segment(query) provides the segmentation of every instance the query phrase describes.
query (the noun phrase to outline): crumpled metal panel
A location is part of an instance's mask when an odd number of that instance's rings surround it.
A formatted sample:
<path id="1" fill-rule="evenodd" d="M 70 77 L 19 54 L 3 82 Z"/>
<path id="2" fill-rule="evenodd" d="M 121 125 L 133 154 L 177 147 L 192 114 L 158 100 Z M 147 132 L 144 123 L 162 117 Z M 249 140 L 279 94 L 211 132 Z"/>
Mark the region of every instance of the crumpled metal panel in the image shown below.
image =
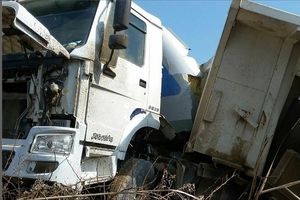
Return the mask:
<path id="1" fill-rule="evenodd" d="M 3 26 L 2 33 L 5 28 L 13 28 L 12 31 L 20 31 L 24 33 L 24 35 L 16 34 L 17 36 L 13 34 L 12 39 L 6 39 L 12 35 L 3 33 L 4 35 L 4 43 L 9 43 L 4 45 L 4 53 L 10 53 L 10 51 L 20 50 L 18 48 L 14 48 L 14 46 L 18 46 L 15 42 L 21 42 L 26 45 L 28 45 L 34 49 L 37 50 L 47 49 L 57 54 L 61 54 L 68 58 L 70 57 L 69 52 L 50 34 L 49 30 L 45 27 L 33 16 L 22 6 L 16 2 L 12 1 L 7 2 L 2 2 L 2 9 L 3 13 L 2 14 L 3 17 L 2 22 Z M 18 37 L 16 41 L 14 37 Z M 10 48 L 7 47 L 10 46 Z"/>

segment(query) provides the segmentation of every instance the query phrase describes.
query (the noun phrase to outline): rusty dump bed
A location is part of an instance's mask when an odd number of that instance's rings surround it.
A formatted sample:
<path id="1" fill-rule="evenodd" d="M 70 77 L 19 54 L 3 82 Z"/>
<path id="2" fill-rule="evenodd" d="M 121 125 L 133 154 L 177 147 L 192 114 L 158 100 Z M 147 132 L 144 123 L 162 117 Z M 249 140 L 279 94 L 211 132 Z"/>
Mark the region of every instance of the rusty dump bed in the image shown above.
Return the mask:
<path id="1" fill-rule="evenodd" d="M 260 174 L 266 160 L 279 117 L 288 95 L 295 76 L 299 76 L 300 38 L 300 16 L 288 13 L 248 1 L 233 1 L 228 16 L 222 35 L 198 108 L 197 113 L 188 146 L 188 151 L 194 151 L 211 156 L 214 161 L 245 170 L 249 175 Z"/>

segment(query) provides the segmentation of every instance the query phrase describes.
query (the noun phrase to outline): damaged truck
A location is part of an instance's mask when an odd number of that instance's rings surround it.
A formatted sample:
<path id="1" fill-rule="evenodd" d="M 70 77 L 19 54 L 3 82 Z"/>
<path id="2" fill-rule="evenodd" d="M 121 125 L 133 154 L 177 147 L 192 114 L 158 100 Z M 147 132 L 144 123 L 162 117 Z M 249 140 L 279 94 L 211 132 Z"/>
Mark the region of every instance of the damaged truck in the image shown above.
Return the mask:
<path id="1" fill-rule="evenodd" d="M 242 199 L 244 194 L 250 198 L 258 198 L 259 194 L 267 193 L 264 187 L 272 188 L 289 183 L 294 183 L 282 190 L 274 190 L 268 193 L 268 198 L 295 199 L 299 196 L 300 162 L 299 147 L 300 117 L 300 16 L 289 13 L 244 0 L 234 0 L 231 5 L 222 35 L 215 55 L 209 62 L 199 66 L 194 58 L 188 56 L 188 48 L 170 31 L 162 25 L 161 21 L 129 0 L 85 0 L 21 0 L 17 1 L 2 1 L 2 23 L 3 95 L 2 168 L 4 172 L 4 183 L 20 180 L 29 182 L 39 179 L 74 187 L 111 182 L 110 189 L 115 192 L 121 192 L 127 189 L 153 185 L 165 169 L 176 174 L 173 188 L 179 188 L 188 183 L 195 183 L 197 195 L 205 193 L 209 187 L 228 174 L 234 175 L 229 184 L 214 194 L 214 199 Z M 134 198 L 136 194 L 124 192 L 114 198 L 123 199 Z"/>

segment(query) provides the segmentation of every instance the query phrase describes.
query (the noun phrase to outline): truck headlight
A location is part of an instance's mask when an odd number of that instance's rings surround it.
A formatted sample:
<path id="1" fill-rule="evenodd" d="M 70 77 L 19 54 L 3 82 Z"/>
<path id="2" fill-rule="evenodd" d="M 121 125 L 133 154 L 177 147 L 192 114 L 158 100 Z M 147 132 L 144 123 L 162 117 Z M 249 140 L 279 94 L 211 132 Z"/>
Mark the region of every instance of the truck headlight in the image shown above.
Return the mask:
<path id="1" fill-rule="evenodd" d="M 34 153 L 51 153 L 66 154 L 70 154 L 72 148 L 73 140 L 73 135 L 71 134 L 39 134 L 37 135 L 36 135 L 33 143 L 31 148 L 31 152 Z"/>

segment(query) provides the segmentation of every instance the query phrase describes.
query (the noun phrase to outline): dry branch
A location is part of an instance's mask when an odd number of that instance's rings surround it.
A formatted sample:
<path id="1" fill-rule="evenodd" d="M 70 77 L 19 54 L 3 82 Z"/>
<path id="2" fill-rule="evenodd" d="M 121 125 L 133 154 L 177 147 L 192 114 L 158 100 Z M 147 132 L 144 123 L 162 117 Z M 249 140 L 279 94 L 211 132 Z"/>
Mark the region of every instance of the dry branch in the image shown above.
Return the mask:
<path id="1" fill-rule="evenodd" d="M 300 180 L 296 180 L 298 181 L 295 181 L 288 183 L 278 186 L 264 190 L 259 194 L 262 194 L 276 190 L 282 189 L 286 189 L 287 188 L 295 185 L 300 184 Z"/>
<path id="2" fill-rule="evenodd" d="M 212 191 L 205 199 L 206 200 L 210 200 L 217 191 L 219 190 L 225 185 L 238 174 L 235 173 L 235 170 L 232 175 L 228 178 L 226 178 L 226 180 L 219 186 Z"/>

